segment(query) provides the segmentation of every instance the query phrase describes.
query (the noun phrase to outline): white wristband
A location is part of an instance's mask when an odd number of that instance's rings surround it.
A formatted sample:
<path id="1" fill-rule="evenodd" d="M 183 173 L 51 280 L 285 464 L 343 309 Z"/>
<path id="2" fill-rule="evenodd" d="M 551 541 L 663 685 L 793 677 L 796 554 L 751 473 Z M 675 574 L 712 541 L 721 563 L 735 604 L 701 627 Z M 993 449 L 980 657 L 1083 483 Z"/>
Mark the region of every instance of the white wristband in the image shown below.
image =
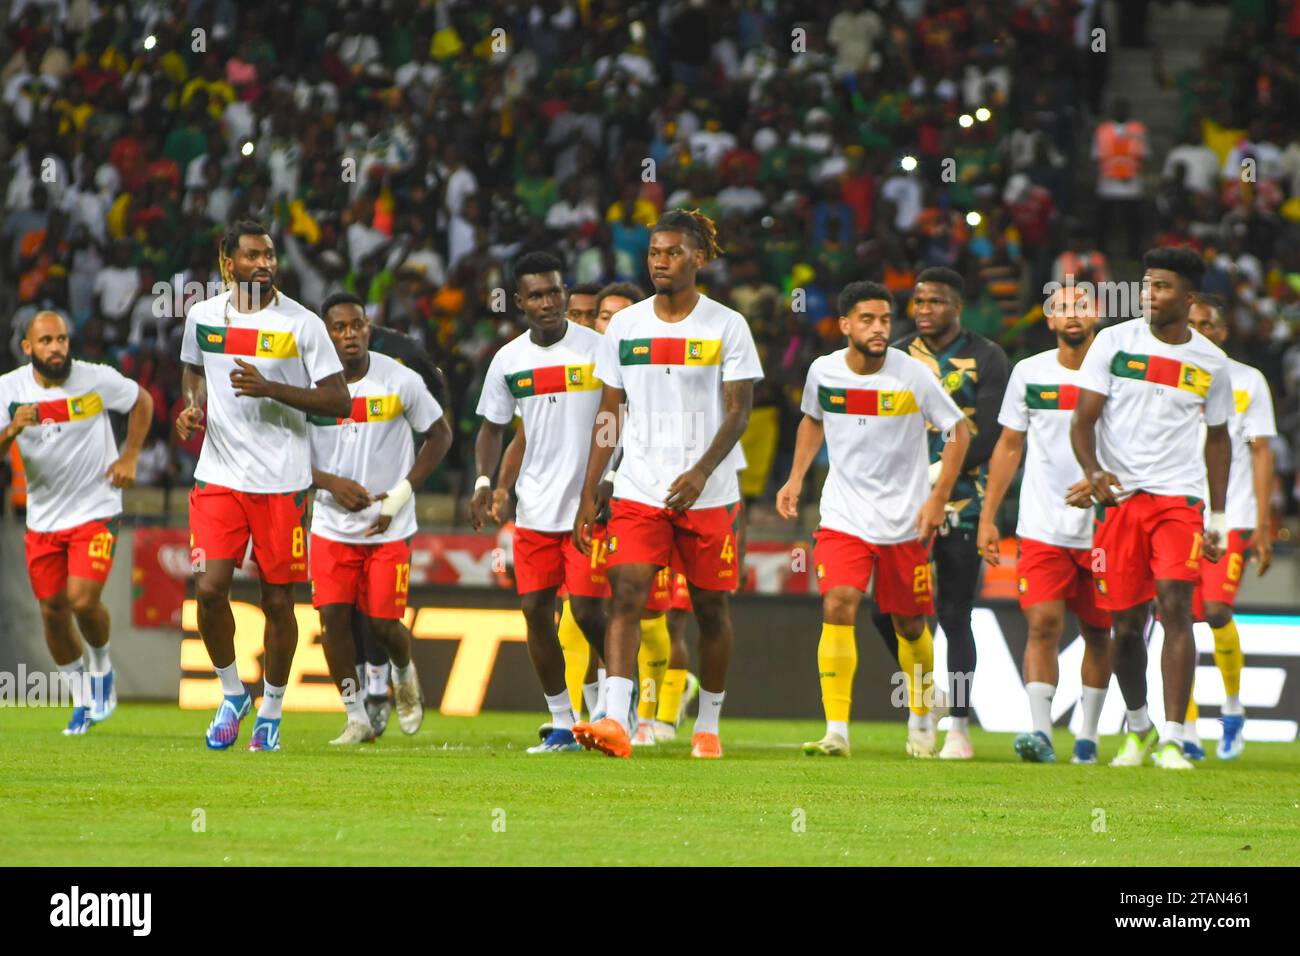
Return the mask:
<path id="1" fill-rule="evenodd" d="M 929 483 L 932 487 L 937 482 L 942 472 L 942 461 L 937 461 L 932 463 L 929 467 L 928 475 Z"/>
<path id="2" fill-rule="evenodd" d="M 492 483 L 490 478 L 486 475 L 480 475 L 477 479 L 474 488 L 475 493 L 482 490 L 491 488 Z"/>
<path id="3" fill-rule="evenodd" d="M 615 480 L 616 474 L 615 470 L 612 469 L 606 473 L 601 482 L 608 482 L 612 484 Z"/>
<path id="4" fill-rule="evenodd" d="M 1206 527 L 1209 532 L 1215 532 L 1219 535 L 1220 543 L 1225 543 L 1228 536 L 1228 524 L 1225 512 L 1211 512 Z"/>
<path id="5" fill-rule="evenodd" d="M 410 499 L 413 493 L 409 480 L 403 479 L 400 483 L 388 491 L 381 503 L 380 516 L 393 517 Z"/>

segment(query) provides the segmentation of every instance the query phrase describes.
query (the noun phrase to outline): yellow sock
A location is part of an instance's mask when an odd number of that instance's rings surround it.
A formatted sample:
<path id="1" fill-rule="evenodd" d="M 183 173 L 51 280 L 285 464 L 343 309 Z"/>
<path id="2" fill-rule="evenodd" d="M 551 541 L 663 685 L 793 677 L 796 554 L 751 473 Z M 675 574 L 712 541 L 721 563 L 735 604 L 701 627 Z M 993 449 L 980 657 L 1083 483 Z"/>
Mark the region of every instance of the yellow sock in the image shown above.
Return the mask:
<path id="1" fill-rule="evenodd" d="M 1185 723 L 1194 725 L 1199 715 L 1199 709 L 1196 703 L 1194 695 L 1194 679 L 1189 695 L 1189 701 L 1185 718 Z"/>
<path id="2" fill-rule="evenodd" d="M 910 641 L 897 631 L 899 664 L 904 673 L 909 693 L 909 710 L 914 714 L 920 716 L 928 713 L 930 708 L 925 702 L 929 697 L 933 681 L 933 663 L 934 655 L 932 634 L 927 624 L 920 637 L 914 641 Z M 918 672 L 922 675 L 919 687 L 915 679 Z"/>
<path id="3" fill-rule="evenodd" d="M 558 628 L 558 635 L 565 662 L 565 679 L 575 713 L 581 714 L 583 703 L 582 691 L 590 655 L 590 647 L 572 612 L 568 599 L 564 601 Z"/>
<path id="4" fill-rule="evenodd" d="M 670 655 L 671 641 L 665 613 L 641 621 L 641 642 L 638 658 L 639 675 L 641 683 L 637 714 L 641 719 L 650 720 L 655 718 Z"/>
<path id="5" fill-rule="evenodd" d="M 1241 676 L 1244 663 L 1239 634 L 1234 620 L 1230 619 L 1224 627 L 1212 629 L 1214 640 L 1214 660 L 1221 673 L 1226 695 L 1230 697 L 1239 696 Z"/>
<path id="6" fill-rule="evenodd" d="M 665 673 L 660 692 L 656 720 L 667 723 L 675 724 L 679 715 L 686 682 L 686 669 L 669 668 Z"/>
<path id="7" fill-rule="evenodd" d="M 827 721 L 847 722 L 850 716 L 853 681 L 856 669 L 857 657 L 854 626 L 823 623 L 817 654 L 824 712 Z"/>

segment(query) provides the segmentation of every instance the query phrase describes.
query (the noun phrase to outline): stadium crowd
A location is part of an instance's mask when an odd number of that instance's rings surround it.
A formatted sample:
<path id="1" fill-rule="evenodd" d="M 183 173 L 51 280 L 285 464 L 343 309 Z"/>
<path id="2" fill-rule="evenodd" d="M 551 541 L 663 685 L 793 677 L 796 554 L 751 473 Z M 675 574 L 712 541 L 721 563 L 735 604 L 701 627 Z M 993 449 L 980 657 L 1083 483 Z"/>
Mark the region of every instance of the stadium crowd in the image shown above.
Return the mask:
<path id="1" fill-rule="evenodd" d="M 20 332 L 37 309 L 56 308 L 73 322 L 78 357 L 112 363 L 151 390 L 157 419 L 139 469 L 142 483 L 185 483 L 203 435 L 178 445 L 170 427 L 180 406 L 179 340 L 186 306 L 216 288 L 216 237 L 237 217 L 267 222 L 280 250 L 279 288 L 313 308 L 338 289 L 361 295 L 375 322 L 417 338 L 446 375 L 458 440 L 429 488 L 464 495 L 481 380 L 493 353 L 517 332 L 509 263 L 522 252 L 546 248 L 563 257 L 570 289 L 591 292 L 616 279 L 644 283 L 648 227 L 669 207 L 698 208 L 717 221 L 725 255 L 702 274 L 708 294 L 740 310 L 749 321 L 767 374 L 756 393 L 745 496 L 771 499 L 790 459 L 804 374 L 813 359 L 839 345 L 835 294 L 851 279 L 878 279 L 904 303 L 921 268 L 950 265 L 967 278 L 963 324 L 1001 343 L 1013 361 L 1053 344 L 1041 318 L 1042 285 L 1069 272 L 1079 279 L 1140 279 L 1133 251 L 1156 242 L 1192 244 L 1210 263 L 1205 289 L 1228 297 L 1233 323 L 1232 353 L 1265 372 L 1278 405 L 1280 507 L 1294 514 L 1300 427 L 1300 128 L 1290 121 L 1300 109 L 1300 2 L 1234 2 L 1231 29 L 1197 67 L 1162 79 L 1179 91 L 1179 144 L 1165 156 L 1145 156 L 1136 230 L 1101 214 L 1092 128 L 1112 111 L 1104 58 L 1090 51 L 1091 29 L 1107 25 L 1097 0 L 822 0 L 795 4 L 759 0 L 466 2 L 282 0 L 256 5 L 200 0 L 17 0 L 0 48 L 0 153 L 9 172 L 0 227 L 4 330 L 0 372 L 21 360 Z M 1241 182 L 1241 159 L 1257 160 L 1257 180 Z"/>

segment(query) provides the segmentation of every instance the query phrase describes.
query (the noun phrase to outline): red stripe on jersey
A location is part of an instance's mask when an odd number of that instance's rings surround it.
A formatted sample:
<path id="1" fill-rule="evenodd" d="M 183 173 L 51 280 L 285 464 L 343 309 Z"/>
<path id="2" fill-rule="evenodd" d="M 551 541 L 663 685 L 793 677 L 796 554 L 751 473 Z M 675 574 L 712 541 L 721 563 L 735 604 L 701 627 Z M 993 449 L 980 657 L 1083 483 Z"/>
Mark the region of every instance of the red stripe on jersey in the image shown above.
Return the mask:
<path id="1" fill-rule="evenodd" d="M 225 354 L 244 356 L 256 355 L 258 342 L 258 330 L 247 328 L 229 328 L 226 333 L 224 345 Z"/>
<path id="2" fill-rule="evenodd" d="M 1076 408 L 1078 397 L 1078 387 L 1071 384 L 1066 384 L 1059 387 L 1058 405 L 1058 409 L 1063 410 L 1072 410 Z"/>
<path id="3" fill-rule="evenodd" d="M 565 376 L 565 366 L 552 366 L 551 367 L 537 368 L 533 370 L 533 395 L 547 394 L 566 391 Z"/>
<path id="4" fill-rule="evenodd" d="M 365 396 L 358 395 L 352 398 L 351 408 L 348 416 L 355 422 L 363 422 L 368 420 L 368 411 L 367 400 Z"/>
<path id="5" fill-rule="evenodd" d="M 1177 360 L 1161 356 L 1151 355 L 1148 360 L 1148 368 L 1145 380 L 1155 383 L 1172 387 L 1178 387 L 1181 373 L 1182 363 Z"/>
<path id="6" fill-rule="evenodd" d="M 48 421 L 63 422 L 70 420 L 69 406 L 67 399 L 44 401 L 37 403 L 38 419 L 42 422 Z"/>
<path id="7" fill-rule="evenodd" d="M 651 364 L 671 364 L 680 365 L 685 363 L 685 339 L 677 338 L 656 338 L 651 340 Z"/>
<path id="8" fill-rule="evenodd" d="M 846 403 L 845 409 L 847 414 L 862 415 L 873 415 L 877 414 L 878 398 L 878 390 L 851 389 L 845 389 Z"/>

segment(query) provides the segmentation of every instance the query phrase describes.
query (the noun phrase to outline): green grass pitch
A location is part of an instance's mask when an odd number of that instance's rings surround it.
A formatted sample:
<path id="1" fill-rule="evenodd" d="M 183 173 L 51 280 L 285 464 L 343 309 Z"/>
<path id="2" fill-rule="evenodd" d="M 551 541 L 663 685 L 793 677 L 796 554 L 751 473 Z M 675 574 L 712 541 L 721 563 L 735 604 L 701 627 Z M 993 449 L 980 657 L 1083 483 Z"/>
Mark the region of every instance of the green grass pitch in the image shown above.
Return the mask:
<path id="1" fill-rule="evenodd" d="M 7 708 L 0 717 L 0 857 L 9 865 L 237 865 L 906 864 L 1175 865 L 1294 865 L 1300 858 L 1300 744 L 1252 744 L 1234 765 L 1209 759 L 1192 773 L 1107 768 L 1119 740 L 1102 741 L 1103 766 L 1022 765 L 1011 749 L 1011 736 L 975 732 L 976 760 L 968 764 L 914 760 L 903 755 L 903 724 L 854 724 L 851 759 L 806 758 L 797 745 L 822 733 L 821 723 L 723 719 L 724 760 L 693 761 L 684 742 L 640 752 L 625 762 L 590 753 L 528 756 L 538 717 L 498 713 L 458 719 L 429 713 L 419 734 L 405 739 L 395 722 L 378 744 L 339 750 L 326 742 L 342 728 L 342 715 L 287 715 L 279 754 L 248 754 L 249 720 L 232 751 L 208 752 L 201 737 L 210 715 L 151 704 L 123 704 L 111 720 L 80 739 L 60 736 L 65 710 Z M 1069 733 L 1056 733 L 1057 752 L 1069 754 Z"/>

